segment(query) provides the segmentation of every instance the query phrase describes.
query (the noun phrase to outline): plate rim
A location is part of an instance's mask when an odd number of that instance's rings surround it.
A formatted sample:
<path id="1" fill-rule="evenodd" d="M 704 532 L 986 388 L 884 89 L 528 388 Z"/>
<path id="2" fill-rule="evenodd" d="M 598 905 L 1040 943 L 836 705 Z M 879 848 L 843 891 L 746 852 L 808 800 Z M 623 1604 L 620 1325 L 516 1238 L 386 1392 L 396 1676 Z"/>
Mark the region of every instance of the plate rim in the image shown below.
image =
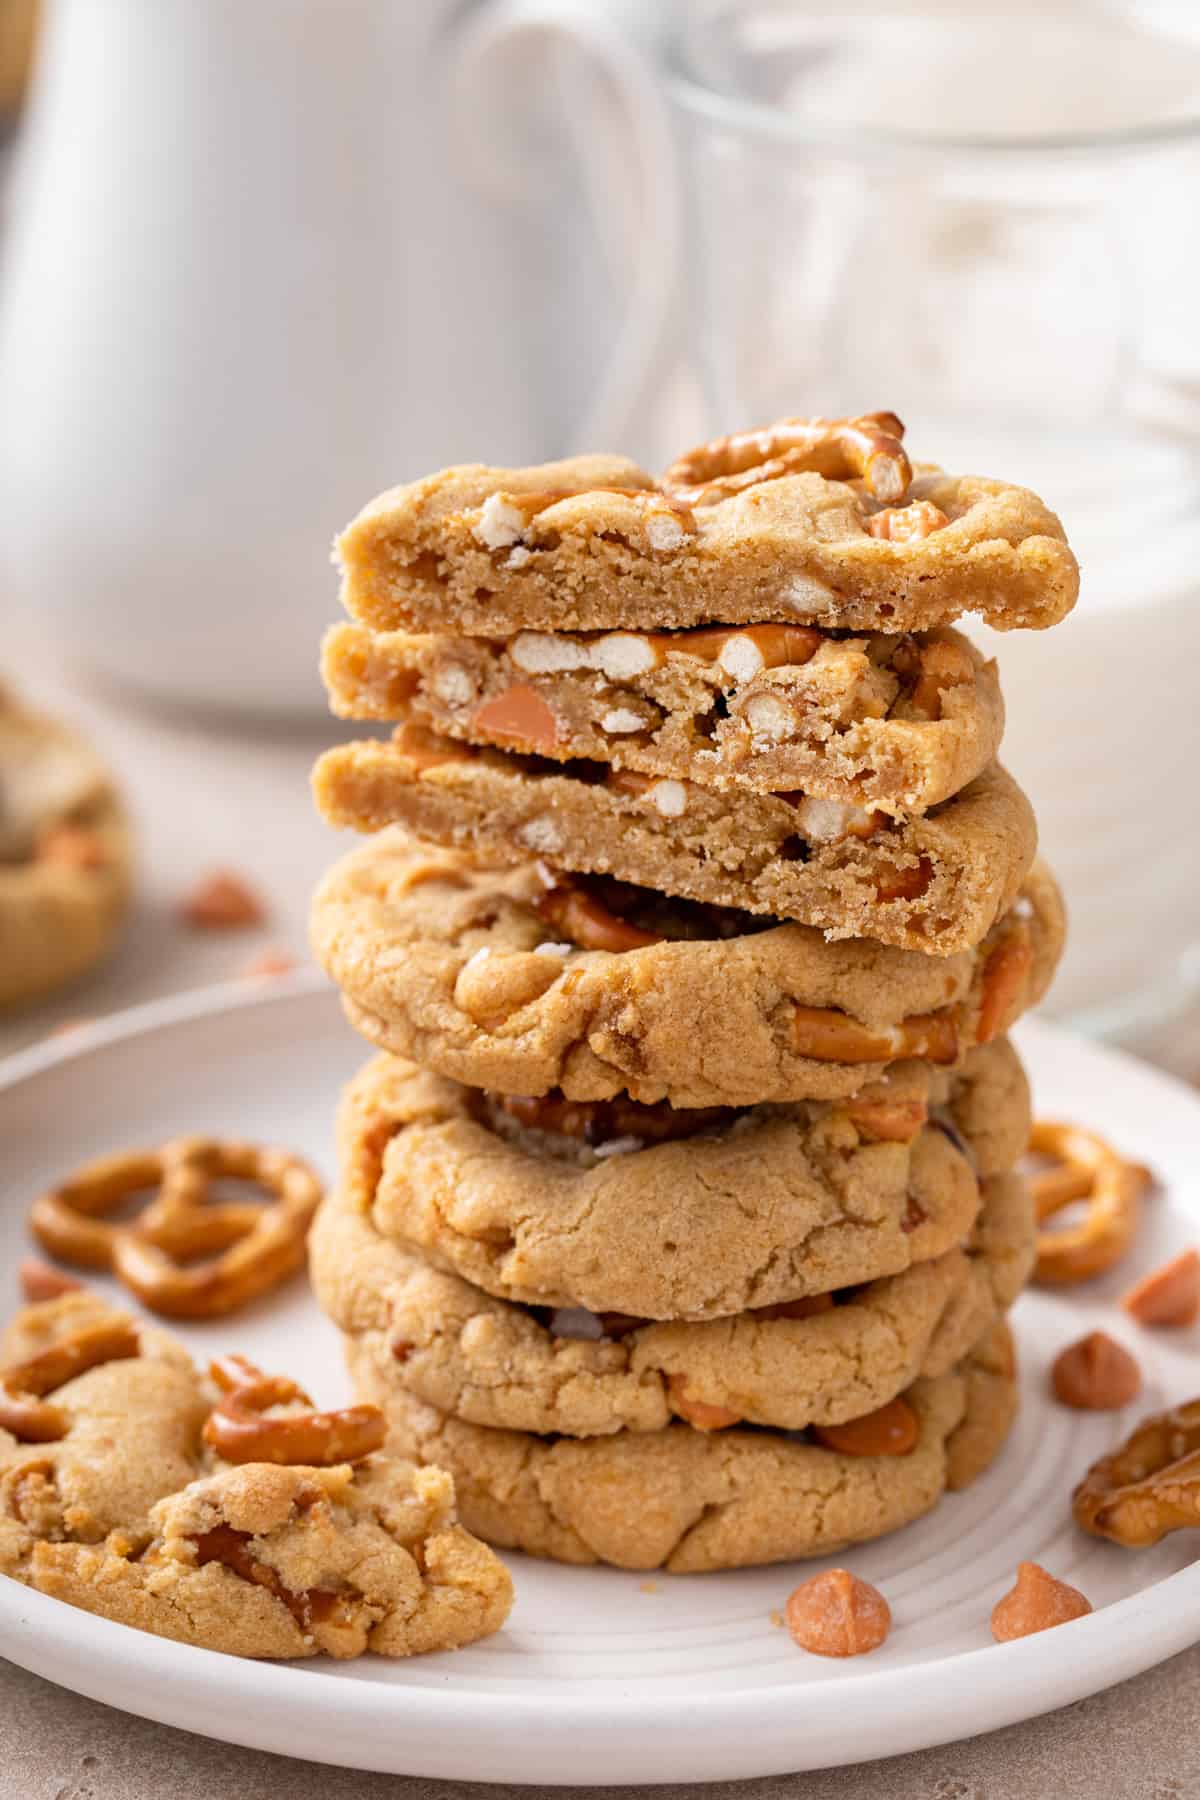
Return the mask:
<path id="1" fill-rule="evenodd" d="M 143 1633 L 65 1605 L 7 1578 L 0 1580 L 0 1652 L 23 1668 L 92 1699 L 161 1723 L 250 1748 L 363 1770 L 466 1779 L 456 1755 L 464 1730 L 493 1781 L 548 1785 L 655 1784 L 742 1778 L 861 1762 L 970 1737 L 1042 1715 L 1133 1676 L 1200 1639 L 1200 1567 L 1200 1560 L 1071 1624 L 1073 1653 L 1064 1657 L 1040 1635 L 891 1669 L 845 1670 L 835 1685 L 775 1682 L 695 1698 L 606 1685 L 603 1693 L 558 1692 L 544 1683 L 536 1695 L 476 1687 L 455 1690 L 453 1658 L 445 1657 L 445 1685 L 338 1681 L 336 1708 L 314 1708 L 312 1680 L 330 1680 L 318 1664 L 242 1661 L 233 1674 L 226 1654 L 160 1638 L 147 1659 Z M 185 990 L 91 1021 L 76 1034 L 46 1040 L 0 1059 L 0 1104 L 16 1088 L 139 1036 L 219 1015 L 336 994 L 321 972 L 305 969 L 272 979 L 268 989 L 240 980 Z M 1164 1071 L 1040 1020 L 1027 1020 L 1018 1035 L 1050 1046 L 1062 1041 L 1108 1064 L 1113 1077 L 1132 1071 L 1177 1102 L 1182 1097 L 1200 1113 L 1200 1097 Z M 563 1756 L 579 1756 L 579 1734 L 603 1724 L 612 1733 L 602 1767 L 561 1773 Z M 852 1711 L 859 1725 L 852 1745 L 846 1745 L 845 1716 Z M 680 1726 L 687 1724 L 692 1747 L 680 1751 Z M 333 1726 L 327 1750 L 318 1739 Z"/>

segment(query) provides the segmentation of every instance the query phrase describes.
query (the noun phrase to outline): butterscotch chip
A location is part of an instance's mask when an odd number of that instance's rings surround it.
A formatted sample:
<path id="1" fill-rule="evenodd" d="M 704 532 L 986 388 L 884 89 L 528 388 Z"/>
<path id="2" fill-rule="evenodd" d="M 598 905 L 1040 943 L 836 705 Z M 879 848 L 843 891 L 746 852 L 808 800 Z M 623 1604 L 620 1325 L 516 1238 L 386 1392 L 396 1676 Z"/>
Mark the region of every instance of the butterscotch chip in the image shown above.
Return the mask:
<path id="1" fill-rule="evenodd" d="M 907 636 L 838 637 L 806 628 L 769 625 L 662 633 L 573 634 L 524 632 L 507 641 L 373 632 L 349 622 L 329 630 L 323 650 L 323 671 L 334 711 L 345 718 L 397 720 L 406 716 L 453 738 L 563 760 L 580 759 L 737 792 L 799 792 L 831 801 L 828 819 L 863 817 L 864 807 L 919 814 L 949 798 L 981 773 L 998 751 L 1004 713 L 995 666 L 954 630 Z"/>
<path id="2" fill-rule="evenodd" d="M 996 1604 L 991 1616 L 991 1631 L 997 1642 L 1005 1642 L 1055 1627 L 1092 1612 L 1092 1605 L 1079 1590 L 1057 1579 L 1036 1563 L 1025 1561 L 1019 1564 L 1015 1586 Z"/>
<path id="3" fill-rule="evenodd" d="M 941 956 L 976 945 L 1014 900 L 1036 852 L 1036 828 L 1029 804 L 1011 777 L 996 764 L 930 814 L 893 820 L 859 808 L 835 808 L 790 796 L 745 793 L 733 807 L 722 792 L 693 784 L 605 770 L 593 781 L 587 764 L 550 763 L 462 745 L 433 765 L 409 754 L 410 733 L 403 727 L 392 742 L 370 740 L 336 746 L 320 758 L 313 775 L 317 804 L 333 825 L 373 832 L 398 823 L 428 841 L 502 861 L 534 853 L 558 869 L 604 875 L 667 894 L 814 925 L 830 939 L 860 937 Z"/>
<path id="4" fill-rule="evenodd" d="M 218 870 L 202 878 L 180 903 L 180 918 L 186 925 L 199 930 L 233 930 L 253 927 L 264 923 L 267 915 L 262 901 L 242 877 L 228 870 Z"/>
<path id="5" fill-rule="evenodd" d="M 352 616 L 375 628 L 451 632 L 462 636 L 509 637 L 520 631 L 636 630 L 769 622 L 885 632 L 928 629 L 975 610 L 999 629 L 1050 626 L 1071 610 L 1078 591 L 1078 571 L 1057 517 L 1030 491 L 985 478 L 920 471 L 901 497 L 902 509 L 937 507 L 948 523 L 924 536 L 892 521 L 888 539 L 872 536 L 869 523 L 882 507 L 861 481 L 791 471 L 715 498 L 680 501 L 623 457 L 587 456 L 525 469 L 457 466 L 382 495 L 366 507 L 339 538 L 344 602 Z"/>
<path id="6" fill-rule="evenodd" d="M 18 1267 L 18 1281 L 23 1299 L 28 1303 L 37 1303 L 58 1298 L 66 1294 L 80 1291 L 83 1285 L 80 1281 L 68 1274 L 37 1258 L 31 1257 L 22 1260 Z"/>
<path id="7" fill-rule="evenodd" d="M 647 1145 L 627 1140 L 618 1154 L 522 1129 L 483 1109 L 478 1093 L 389 1056 L 371 1061 L 346 1090 L 338 1124 L 343 1189 L 381 1234 L 499 1298 L 531 1305 L 579 1307 L 658 1320 L 711 1319 L 895 1274 L 967 1240 L 980 1211 L 980 1177 L 1011 1167 L 1028 1124 L 1028 1094 L 1009 1046 L 999 1043 L 978 1053 L 962 1077 L 941 1077 L 926 1064 L 907 1065 L 903 1080 L 930 1097 L 937 1114 L 908 1142 L 879 1140 L 860 1132 L 850 1111 L 837 1102 L 765 1105 L 692 1136 Z"/>
<path id="8" fill-rule="evenodd" d="M 780 1432 L 734 1429 L 704 1433 L 679 1422 L 659 1431 L 626 1431 L 588 1439 L 552 1438 L 465 1424 L 419 1402 L 401 1386 L 384 1348 L 361 1339 L 347 1341 L 347 1358 L 358 1395 L 383 1407 L 389 1422 L 389 1446 L 394 1452 L 437 1461 L 454 1472 L 464 1525 L 490 1541 L 570 1563 L 608 1562 L 624 1568 L 700 1572 L 827 1554 L 894 1530 L 929 1511 L 944 1491 L 975 1477 L 1002 1445 L 1014 1415 L 1015 1393 L 1011 1377 L 976 1364 L 987 1342 L 948 1375 L 916 1382 L 905 1395 L 919 1421 L 919 1442 L 906 1457 L 852 1458 Z M 957 1471 L 957 1442 L 965 1432 L 974 1435 L 977 1453 L 968 1472 Z"/>
<path id="9" fill-rule="evenodd" d="M 842 1658 L 867 1653 L 883 1644 L 891 1628 L 891 1610 L 883 1594 L 874 1586 L 859 1579 L 846 1570 L 838 1567 L 808 1579 L 793 1591 L 786 1604 L 785 1619 L 790 1634 L 798 1646 L 814 1654 Z"/>
<path id="10" fill-rule="evenodd" d="M 1056 1357 L 1051 1373 L 1053 1392 L 1062 1403 L 1080 1410 L 1116 1410 L 1132 1401 L 1141 1390 L 1142 1380 L 1138 1364 L 1126 1349 L 1102 1331 L 1094 1331 L 1066 1348 Z"/>
<path id="11" fill-rule="evenodd" d="M 1122 1297 L 1121 1304 L 1125 1311 L 1142 1325 L 1153 1327 L 1182 1327 L 1192 1324 L 1200 1315 L 1200 1251 L 1188 1249 L 1139 1281 Z"/>
<path id="12" fill-rule="evenodd" d="M 833 1296 L 817 1295 L 704 1322 L 654 1322 L 576 1308 L 536 1309 L 496 1298 L 385 1237 L 344 1191 L 336 1190 L 323 1207 L 309 1242 L 310 1266 L 317 1300 L 342 1331 L 376 1344 L 406 1390 L 443 1413 L 485 1426 L 576 1436 L 663 1429 L 673 1416 L 719 1430 L 742 1421 L 791 1429 L 861 1420 L 923 1375 L 939 1376 L 955 1365 L 1015 1298 L 1028 1274 L 1032 1256 L 1032 1219 L 1025 1185 L 1013 1175 L 985 1179 L 982 1209 L 965 1251 L 957 1245 L 902 1272 Z"/>
<path id="13" fill-rule="evenodd" d="M 0 1008 L 29 1001 L 80 976 L 110 951 L 126 914 L 131 886 L 131 836 L 125 810 L 111 779 L 88 745 L 59 722 L 27 712 L 0 692 Z"/>
<path id="14" fill-rule="evenodd" d="M 950 1066 L 980 1040 L 980 1015 L 997 1034 L 1046 991 L 1065 934 L 1061 897 L 1047 869 L 1035 864 L 1013 908 L 973 950 L 936 958 L 863 940 L 828 942 L 814 929 L 687 907 L 639 890 L 624 922 L 648 926 L 657 940 L 626 951 L 581 951 L 544 912 L 547 888 L 535 865 L 487 868 L 463 853 L 439 852 L 389 832 L 336 865 L 317 892 L 311 919 L 316 956 L 341 988 L 351 1021 L 374 1043 L 475 1086 L 525 1096 L 560 1089 L 571 1100 L 597 1100 L 627 1091 L 638 1100 L 688 1107 L 846 1095 L 862 1088 L 905 1057 L 937 1055 Z M 996 967 L 1014 941 L 1021 947 L 1021 980 L 1006 983 L 1002 1006 L 991 1003 Z"/>

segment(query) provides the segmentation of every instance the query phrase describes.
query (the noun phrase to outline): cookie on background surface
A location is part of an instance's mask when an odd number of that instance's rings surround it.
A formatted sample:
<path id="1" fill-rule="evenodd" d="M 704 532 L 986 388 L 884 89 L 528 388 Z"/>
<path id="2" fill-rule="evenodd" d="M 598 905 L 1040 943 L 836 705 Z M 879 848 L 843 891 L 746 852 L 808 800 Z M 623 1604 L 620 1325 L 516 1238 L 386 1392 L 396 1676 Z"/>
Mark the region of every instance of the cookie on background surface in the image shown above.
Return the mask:
<path id="1" fill-rule="evenodd" d="M 0 1009 L 30 1002 L 84 974 L 112 949 L 126 912 L 132 884 L 132 837 L 123 802 L 106 769 L 83 738 L 57 720 L 32 712 L 0 687 Z"/>

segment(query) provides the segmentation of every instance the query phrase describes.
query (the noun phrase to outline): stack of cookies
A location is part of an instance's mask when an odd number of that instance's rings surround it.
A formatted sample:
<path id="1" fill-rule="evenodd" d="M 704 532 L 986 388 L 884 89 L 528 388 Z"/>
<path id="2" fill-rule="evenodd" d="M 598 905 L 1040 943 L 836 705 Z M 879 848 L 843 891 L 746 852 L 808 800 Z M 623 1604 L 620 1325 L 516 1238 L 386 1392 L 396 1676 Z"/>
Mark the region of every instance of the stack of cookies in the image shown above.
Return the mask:
<path id="1" fill-rule="evenodd" d="M 393 737 L 339 746 L 317 764 L 316 798 L 329 820 L 373 834 L 329 874 L 315 901 L 315 943 L 356 1027 L 382 1051 L 350 1085 L 340 1119 L 341 1180 L 314 1227 L 311 1265 L 320 1300 L 343 1332 L 357 1390 L 386 1409 L 392 1449 L 452 1469 L 465 1526 L 493 1542 L 564 1560 L 697 1571 L 824 1553 L 898 1528 L 980 1473 L 1001 1446 L 1015 1411 L 1014 1361 L 1004 1317 L 1032 1269 L 1034 1220 L 1016 1165 L 1029 1139 L 1029 1089 L 1005 1031 L 1047 988 L 1063 943 L 1063 911 L 1024 795 L 995 760 L 1004 721 L 997 674 L 951 622 L 972 610 L 1000 628 L 1050 626 L 1074 604 L 1078 573 L 1057 519 L 1026 489 L 909 465 L 898 420 L 884 413 L 852 420 L 793 420 L 690 452 L 658 482 L 624 459 L 594 456 L 531 469 L 456 468 L 382 496 L 340 540 L 349 622 L 329 634 L 324 673 L 338 714 L 394 723 Z"/>

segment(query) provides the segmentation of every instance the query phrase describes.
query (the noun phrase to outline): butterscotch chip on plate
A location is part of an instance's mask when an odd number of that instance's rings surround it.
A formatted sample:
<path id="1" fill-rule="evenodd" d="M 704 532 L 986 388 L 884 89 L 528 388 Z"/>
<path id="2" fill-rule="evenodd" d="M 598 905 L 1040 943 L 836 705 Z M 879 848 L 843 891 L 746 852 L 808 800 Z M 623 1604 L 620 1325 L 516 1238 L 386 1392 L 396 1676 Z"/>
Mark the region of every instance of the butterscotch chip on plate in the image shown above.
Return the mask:
<path id="1" fill-rule="evenodd" d="M 982 1210 L 966 1244 L 867 1284 L 699 1323 L 658 1323 L 612 1312 L 525 1306 L 498 1299 L 385 1237 L 345 1192 L 330 1195 L 310 1241 L 310 1262 L 317 1299 L 341 1330 L 392 1357 L 399 1385 L 437 1410 L 474 1424 L 583 1437 L 628 1430 L 659 1431 L 676 1416 L 698 1427 L 718 1429 L 743 1422 L 793 1429 L 841 1425 L 885 1406 L 920 1376 L 943 1375 L 959 1361 L 1014 1300 L 1033 1262 L 1033 1218 L 1025 1185 L 1016 1176 L 992 1176 L 984 1180 Z"/>
<path id="2" fill-rule="evenodd" d="M 876 1094 L 838 1102 L 764 1104 L 715 1119 L 706 1115 L 657 1142 L 629 1136 L 591 1143 L 568 1134 L 523 1126 L 485 1095 L 390 1056 L 377 1058 L 348 1086 L 339 1117 L 339 1149 L 345 1194 L 383 1235 L 500 1299 L 657 1319 L 706 1319 L 784 1302 L 896 1273 L 967 1241 L 980 1211 L 979 1178 L 1012 1167 L 1028 1129 L 1028 1094 L 1012 1051 L 1002 1042 L 980 1051 L 960 1077 L 910 1063 L 889 1087 L 888 1100 L 912 1102 L 905 1135 L 880 1136 Z"/>
<path id="3" fill-rule="evenodd" d="M 406 717 L 449 737 L 563 761 L 582 758 L 654 777 L 748 792 L 802 792 L 857 817 L 864 808 L 921 813 L 941 803 L 983 772 L 999 749 L 1004 715 L 996 667 L 956 631 L 846 638 L 796 626 L 703 627 L 684 632 L 522 633 L 507 641 L 374 632 L 345 623 L 326 634 L 322 665 L 334 712 L 345 718 L 394 720 Z"/>
<path id="4" fill-rule="evenodd" d="M 434 843 L 500 858 L 543 857 L 555 869 L 604 875 L 693 901 L 799 921 L 820 928 L 828 938 L 865 937 L 942 956 L 975 945 L 1013 901 L 1036 853 L 1036 826 L 1028 801 L 998 764 L 930 813 L 896 820 L 876 810 L 797 795 L 742 794 L 733 805 L 722 791 L 587 762 L 563 764 L 468 746 L 409 725 L 390 742 L 370 740 L 335 747 L 319 759 L 313 776 L 317 803 L 332 824 L 370 832 L 395 823 Z"/>
<path id="5" fill-rule="evenodd" d="M 89 1612 L 168 1638 L 244 1656 L 401 1655 L 455 1647 L 498 1629 L 511 1603 L 511 1579 L 495 1555 L 457 1524 L 452 1478 L 444 1471 L 368 1452 L 334 1464 L 331 1428 L 353 1414 L 316 1414 L 295 1385 L 227 1359 L 242 1387 L 227 1395 L 195 1369 L 184 1350 L 159 1328 L 137 1323 L 85 1292 L 25 1308 L 0 1342 L 0 1572 Z M 227 1405 L 228 1420 L 248 1415 L 264 1455 L 232 1467 L 215 1450 L 208 1424 Z M 320 1458 L 304 1465 L 286 1447 L 312 1441 Z"/>
<path id="6" fill-rule="evenodd" d="M 842 1455 L 799 1434 L 742 1428 L 704 1433 L 679 1422 L 658 1431 L 626 1431 L 592 1439 L 547 1438 L 471 1425 L 437 1412 L 409 1394 L 396 1379 L 394 1361 L 376 1343 L 347 1342 L 347 1357 L 358 1394 L 382 1406 L 389 1422 L 389 1446 L 400 1454 L 435 1460 L 454 1472 L 464 1524 L 486 1540 L 569 1563 L 604 1562 L 631 1569 L 663 1568 L 682 1573 L 748 1566 L 823 1554 L 893 1531 L 928 1512 L 946 1489 L 964 1485 L 955 1470 L 955 1440 L 968 1430 L 993 1458 L 1005 1440 L 1015 1412 L 1015 1384 L 984 1363 L 974 1380 L 976 1351 L 948 1375 L 916 1381 L 903 1397 L 915 1420 L 915 1442 L 906 1455 Z M 980 1448 L 966 1478 L 980 1473 L 985 1462 Z"/>
<path id="7" fill-rule="evenodd" d="M 1091 1613 L 1092 1605 L 1079 1590 L 1051 1575 L 1038 1564 L 1026 1561 L 1019 1564 L 1015 1586 L 996 1604 L 991 1616 L 992 1635 L 999 1642 L 1006 1642 L 1046 1630 Z"/>
<path id="8" fill-rule="evenodd" d="M 879 1079 L 894 1062 L 913 1057 L 954 1067 L 973 1044 L 994 1039 L 1046 991 L 1065 935 L 1061 896 L 1047 869 L 1035 864 L 1008 914 L 971 950 L 936 958 L 863 940 L 828 942 L 817 930 L 734 910 L 704 907 L 606 881 L 545 879 L 534 864 L 498 868 L 386 832 L 333 867 L 316 893 L 311 924 L 317 958 L 341 988 L 350 1019 L 373 1043 L 473 1085 L 524 1096 L 560 1089 L 571 1100 L 599 1100 L 627 1091 L 637 1100 L 693 1107 L 846 1095 Z"/>
<path id="9" fill-rule="evenodd" d="M 466 464 L 379 495 L 344 531 L 336 547 L 344 574 L 343 601 L 352 616 L 373 627 L 508 638 L 520 631 L 633 630 L 773 622 L 862 631 L 900 632 L 933 628 L 975 611 L 998 629 L 1051 626 L 1071 610 L 1078 592 L 1078 570 L 1058 519 L 1031 491 L 1004 482 L 892 462 L 899 475 L 882 497 L 849 465 L 826 459 L 782 467 L 768 454 L 742 472 L 749 478 L 734 491 L 669 477 L 661 484 L 626 458 L 590 455 L 518 470 Z"/>
<path id="10" fill-rule="evenodd" d="M 871 1584 L 862 1581 L 844 1569 L 832 1569 L 809 1579 L 794 1590 L 788 1599 L 785 1616 L 789 1633 L 799 1646 L 814 1654 L 842 1658 L 871 1652 L 886 1640 L 891 1624 L 891 1611 L 883 1594 Z"/>
<path id="11" fill-rule="evenodd" d="M 132 880 L 132 841 L 125 809 L 111 778 L 86 742 L 56 721 L 28 712 L 0 691 L 0 1008 L 28 1002 L 82 975 L 112 949 L 127 910 Z"/>

